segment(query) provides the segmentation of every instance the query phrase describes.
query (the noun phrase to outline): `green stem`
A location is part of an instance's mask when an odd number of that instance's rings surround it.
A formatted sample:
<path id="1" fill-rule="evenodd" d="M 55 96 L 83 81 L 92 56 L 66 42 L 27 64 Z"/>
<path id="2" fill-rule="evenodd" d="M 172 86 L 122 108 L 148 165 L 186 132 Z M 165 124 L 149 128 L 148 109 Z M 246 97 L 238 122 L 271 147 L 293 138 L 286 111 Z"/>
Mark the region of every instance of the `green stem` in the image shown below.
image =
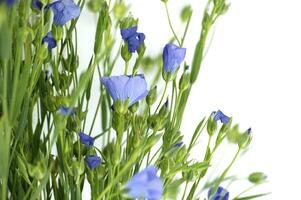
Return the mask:
<path id="1" fill-rule="evenodd" d="M 159 103 L 154 113 L 155 115 L 157 113 L 158 109 L 159 109 L 162 102 L 166 93 L 168 85 L 168 81 L 166 81 L 165 85 L 164 90 Z"/>
<path id="2" fill-rule="evenodd" d="M 167 17 L 168 18 L 168 22 L 174 36 L 174 37 L 176 40 L 179 46 L 180 44 L 181 46 L 181 43 L 176 34 L 173 28 L 171 21 L 169 12 L 167 4 L 167 2 L 164 3 Z"/>
<path id="3" fill-rule="evenodd" d="M 89 135 L 91 135 L 95 122 L 97 115 L 97 114 L 99 110 L 102 99 L 100 95 L 97 106 L 93 119 L 91 127 L 89 133 Z"/>

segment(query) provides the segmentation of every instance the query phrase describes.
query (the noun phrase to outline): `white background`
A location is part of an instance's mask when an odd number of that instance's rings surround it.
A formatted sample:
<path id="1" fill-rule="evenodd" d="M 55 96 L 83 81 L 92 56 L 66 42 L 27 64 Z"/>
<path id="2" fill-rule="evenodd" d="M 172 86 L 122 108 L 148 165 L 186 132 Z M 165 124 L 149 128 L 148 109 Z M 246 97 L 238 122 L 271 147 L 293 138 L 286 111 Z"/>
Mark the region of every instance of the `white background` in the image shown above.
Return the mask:
<path id="1" fill-rule="evenodd" d="M 242 176 L 247 176 L 249 172 L 258 171 L 263 171 L 267 173 L 269 178 L 269 183 L 258 192 L 273 192 L 270 196 L 262 198 L 275 200 L 290 199 L 298 199 L 300 195 L 299 187 L 301 178 L 301 166 L 300 162 L 301 144 L 300 128 L 301 98 L 300 94 L 301 78 L 301 27 L 301 0 L 231 0 L 231 6 L 228 13 L 220 19 L 214 29 L 214 37 L 209 51 L 204 62 L 197 82 L 192 91 L 184 119 L 184 123 L 181 130 L 187 136 L 191 135 L 199 120 L 214 110 L 221 109 L 224 113 L 233 117 L 235 123 L 239 123 L 242 130 L 252 127 L 253 133 L 253 140 L 251 149 L 234 166 L 230 173 Z M 146 36 L 147 54 L 155 54 L 159 52 L 171 36 L 163 5 L 160 0 L 132 0 L 131 12 L 135 17 L 139 17 L 139 31 L 144 32 Z M 170 10 L 175 29 L 181 33 L 184 28 L 178 17 L 181 6 L 191 3 L 194 11 L 193 18 L 185 45 L 187 49 L 187 63 L 191 63 L 194 48 L 199 36 L 202 12 L 206 1 L 192 0 L 169 0 Z M 92 46 L 94 38 L 95 22 L 95 16 L 84 11 L 79 22 L 78 31 L 80 35 L 81 63 L 87 63 L 93 50 Z M 220 164 L 219 158 L 227 163 L 232 156 L 235 147 L 231 146 L 224 151 L 219 152 L 215 163 Z M 229 189 L 232 195 L 240 191 L 242 186 L 233 184 Z"/>

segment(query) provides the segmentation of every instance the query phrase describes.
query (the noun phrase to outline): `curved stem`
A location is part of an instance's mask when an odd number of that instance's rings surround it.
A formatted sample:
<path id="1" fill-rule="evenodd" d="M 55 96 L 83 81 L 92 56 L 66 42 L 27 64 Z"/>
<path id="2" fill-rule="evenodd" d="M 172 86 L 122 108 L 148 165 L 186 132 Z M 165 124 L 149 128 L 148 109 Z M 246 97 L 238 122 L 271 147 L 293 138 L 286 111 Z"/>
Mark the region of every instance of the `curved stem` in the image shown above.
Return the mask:
<path id="1" fill-rule="evenodd" d="M 166 2 L 164 3 L 167 16 L 169 25 L 173 33 L 174 37 L 176 40 L 179 46 L 180 45 L 181 47 L 181 43 L 176 34 L 174 30 L 171 22 L 170 15 L 168 9 L 167 3 Z"/>
<path id="2" fill-rule="evenodd" d="M 162 102 L 164 98 L 165 94 L 167 90 L 168 84 L 167 80 L 165 86 L 165 87 L 161 98 L 159 103 L 154 113 L 155 115 L 157 113 L 158 109 L 159 109 Z"/>

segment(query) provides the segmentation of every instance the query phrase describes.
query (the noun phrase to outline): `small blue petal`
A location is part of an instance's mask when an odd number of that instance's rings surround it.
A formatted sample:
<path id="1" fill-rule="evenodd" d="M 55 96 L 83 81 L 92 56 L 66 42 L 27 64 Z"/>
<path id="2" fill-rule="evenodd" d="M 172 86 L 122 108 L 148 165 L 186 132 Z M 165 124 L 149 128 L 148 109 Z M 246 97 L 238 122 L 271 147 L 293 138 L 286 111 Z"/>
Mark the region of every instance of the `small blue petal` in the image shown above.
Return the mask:
<path id="1" fill-rule="evenodd" d="M 181 142 L 176 143 L 174 146 L 174 147 L 179 148 L 185 143 L 181 141 Z"/>
<path id="2" fill-rule="evenodd" d="M 161 180 L 157 175 L 157 168 L 153 166 L 150 166 L 145 169 L 134 175 L 130 181 L 126 184 L 126 188 L 129 190 L 128 195 L 132 198 L 141 198 L 150 199 L 154 200 L 161 199 L 163 191 L 163 184 Z"/>
<path id="3" fill-rule="evenodd" d="M 164 70 L 167 74 L 169 72 L 173 73 L 177 70 L 185 58 L 186 53 L 186 49 L 185 48 L 181 48 L 173 44 L 166 44 L 163 50 L 163 64 Z"/>
<path id="4" fill-rule="evenodd" d="M 49 44 L 48 45 L 48 49 L 49 51 L 57 46 L 56 41 L 53 37 L 52 32 L 48 32 L 44 38 L 42 40 L 43 45 L 45 43 Z"/>
<path id="5" fill-rule="evenodd" d="M 214 112 L 215 116 L 214 114 L 214 119 L 216 122 L 220 120 L 222 122 L 220 123 L 227 124 L 229 122 L 230 118 L 224 114 L 219 110 L 215 113 Z"/>
<path id="6" fill-rule="evenodd" d="M 212 190 L 213 188 L 210 189 L 208 193 L 208 199 L 211 200 L 228 200 L 229 198 L 229 192 L 225 189 L 223 187 L 219 186 L 217 189 L 217 192 L 216 190 L 215 194 L 212 195 L 211 192 L 212 194 Z"/>
<path id="7" fill-rule="evenodd" d="M 137 102 L 146 96 L 147 96 L 148 92 L 147 88 L 147 84 L 143 75 L 130 76 L 120 75 L 122 76 L 101 77 L 101 81 L 102 83 L 106 88 L 113 100 L 113 101 L 118 100 L 122 101 L 123 102 L 129 99 L 129 106 L 130 106 Z"/>
<path id="8" fill-rule="evenodd" d="M 142 33 L 137 33 L 137 26 L 136 26 L 125 29 L 122 29 L 121 32 L 122 39 L 128 44 L 128 51 L 132 53 L 133 53 L 140 48 L 139 47 L 143 44 L 145 39 L 145 35 Z"/>
<path id="9" fill-rule="evenodd" d="M 62 25 L 61 26 L 65 24 L 69 21 L 75 18 L 79 17 L 80 13 L 80 7 L 76 5 L 73 1 L 74 0 L 59 0 L 52 3 L 47 6 L 51 8 L 54 14 L 54 24 L 58 25 Z"/>
<path id="10" fill-rule="evenodd" d="M 75 114 L 75 110 L 76 112 L 75 108 L 68 108 L 69 107 L 64 106 L 60 106 L 60 109 L 59 110 L 62 115 L 66 116 L 68 113 L 70 109 L 71 109 L 70 114 L 72 116 L 76 115 Z"/>
<path id="11" fill-rule="evenodd" d="M 91 147 L 94 145 L 94 141 L 95 139 L 94 138 L 90 136 L 85 134 L 86 133 L 80 132 L 79 136 L 80 138 L 81 143 L 87 146 L 87 147 Z"/>
<path id="12" fill-rule="evenodd" d="M 101 158 L 97 156 L 91 155 L 90 156 L 86 156 L 85 160 L 90 169 L 93 169 L 100 165 L 101 161 Z"/>

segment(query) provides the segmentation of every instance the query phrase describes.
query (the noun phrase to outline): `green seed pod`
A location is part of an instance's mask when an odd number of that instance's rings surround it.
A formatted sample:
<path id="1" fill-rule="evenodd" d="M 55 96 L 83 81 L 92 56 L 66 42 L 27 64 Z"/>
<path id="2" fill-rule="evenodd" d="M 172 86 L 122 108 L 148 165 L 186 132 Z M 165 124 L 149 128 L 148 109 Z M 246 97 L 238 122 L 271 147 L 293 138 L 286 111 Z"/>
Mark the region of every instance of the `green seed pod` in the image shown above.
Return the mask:
<path id="1" fill-rule="evenodd" d="M 251 142 L 252 138 L 252 135 L 247 132 L 246 132 L 241 135 L 240 136 L 238 142 L 238 144 L 239 148 L 244 149 L 248 147 Z"/>
<path id="2" fill-rule="evenodd" d="M 97 13 L 101 10 L 102 6 L 102 4 L 105 2 L 102 0 L 90 0 L 87 4 L 89 10 L 93 12 Z"/>
<path id="3" fill-rule="evenodd" d="M 114 7 L 113 8 L 113 13 L 115 17 L 117 20 L 121 20 L 125 15 L 127 11 L 128 7 L 127 9 L 127 6 L 122 2 L 118 3 L 115 3 Z"/>
<path id="4" fill-rule="evenodd" d="M 149 106 L 153 105 L 155 102 L 157 98 L 157 86 L 154 86 L 149 92 L 146 98 L 146 101 Z"/>
<path id="5" fill-rule="evenodd" d="M 184 7 L 183 8 L 181 11 L 181 18 L 182 22 L 184 22 L 188 21 L 188 20 L 192 13 L 192 9 L 190 5 L 188 5 Z"/>
<path id="6" fill-rule="evenodd" d="M 139 107 L 139 102 L 137 102 L 135 103 L 129 107 L 130 112 L 134 114 L 135 113 L 136 113 Z"/>
<path id="7" fill-rule="evenodd" d="M 87 151 L 87 147 L 84 145 L 78 140 L 79 141 L 76 141 L 73 145 L 73 153 L 77 158 L 81 156 L 79 155 L 86 155 Z"/>

